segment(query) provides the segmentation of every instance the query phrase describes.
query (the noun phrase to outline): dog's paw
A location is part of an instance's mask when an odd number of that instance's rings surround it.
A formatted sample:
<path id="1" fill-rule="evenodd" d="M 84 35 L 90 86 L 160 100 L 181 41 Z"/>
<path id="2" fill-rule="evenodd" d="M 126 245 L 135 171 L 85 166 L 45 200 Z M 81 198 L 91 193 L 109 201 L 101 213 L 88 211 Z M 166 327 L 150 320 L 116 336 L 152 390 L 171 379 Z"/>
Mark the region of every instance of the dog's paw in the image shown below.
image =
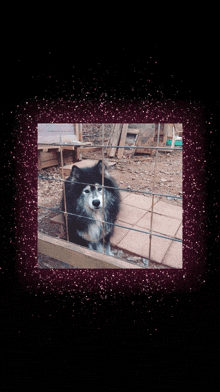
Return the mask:
<path id="1" fill-rule="evenodd" d="M 106 248 L 105 249 L 105 254 L 110 256 L 114 256 L 114 253 L 111 251 L 110 246 Z"/>

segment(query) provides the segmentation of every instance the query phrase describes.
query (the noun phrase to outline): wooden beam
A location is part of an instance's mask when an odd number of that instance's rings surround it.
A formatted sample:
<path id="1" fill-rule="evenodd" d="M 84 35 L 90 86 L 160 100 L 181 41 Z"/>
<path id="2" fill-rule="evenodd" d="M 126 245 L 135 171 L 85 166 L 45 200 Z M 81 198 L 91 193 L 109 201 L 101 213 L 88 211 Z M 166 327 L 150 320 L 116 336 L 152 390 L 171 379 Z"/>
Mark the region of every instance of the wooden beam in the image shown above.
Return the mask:
<path id="1" fill-rule="evenodd" d="M 122 130 L 121 133 L 120 141 L 119 146 L 121 146 L 125 145 L 125 142 L 128 129 L 128 124 L 123 124 Z M 118 149 L 117 157 L 120 159 L 122 158 L 124 152 L 124 148 L 119 148 L 121 149 Z"/>
<path id="2" fill-rule="evenodd" d="M 140 129 L 138 128 L 128 128 L 127 133 L 131 134 L 135 134 L 135 135 L 139 134 Z"/>
<path id="3" fill-rule="evenodd" d="M 175 138 L 175 129 L 173 124 L 172 129 L 172 141 L 171 148 L 174 148 Z"/>
<path id="4" fill-rule="evenodd" d="M 38 150 L 41 150 L 45 152 L 49 150 L 56 150 L 60 151 L 60 147 L 55 145 L 43 144 L 38 144 Z"/>
<path id="5" fill-rule="evenodd" d="M 93 152 L 102 150 L 102 147 L 81 147 L 81 153 Z"/>
<path id="6" fill-rule="evenodd" d="M 92 268 L 115 269 L 141 269 L 141 267 L 115 258 L 111 256 L 101 254 L 93 250 L 88 249 L 67 241 L 49 236 L 38 231 L 38 252 L 46 255 L 53 258 L 79 268 L 87 269 Z"/>
<path id="7" fill-rule="evenodd" d="M 40 165 L 40 169 L 38 166 L 38 170 L 42 170 L 41 169 L 50 167 L 55 166 L 60 164 L 59 159 L 50 159 L 52 160 L 45 161 L 41 161 Z"/>
<path id="8" fill-rule="evenodd" d="M 119 123 L 114 125 L 113 133 L 112 134 L 109 141 L 109 145 L 115 146 L 118 145 L 122 128 L 122 124 Z M 108 156 L 110 157 L 114 157 L 116 152 L 117 148 L 113 147 L 110 150 L 108 147 Z"/>
<path id="9" fill-rule="evenodd" d="M 82 141 L 83 142 L 82 126 L 81 122 L 79 125 L 78 123 L 79 127 L 79 141 Z"/>
<path id="10" fill-rule="evenodd" d="M 79 137 L 79 124 L 74 123 L 76 124 L 74 124 L 75 134 L 78 141 L 80 140 Z"/>
<path id="11" fill-rule="evenodd" d="M 136 149 L 135 152 L 137 154 L 149 153 L 151 155 L 153 154 L 154 150 L 147 149 L 148 146 L 154 146 L 155 124 L 153 123 L 148 123 L 150 124 L 145 124 L 144 128 L 140 129 L 138 136 L 138 138 L 136 142 L 136 146 L 139 147 L 146 147 L 146 149 Z M 128 128 L 128 132 L 129 134 L 129 130 Z"/>

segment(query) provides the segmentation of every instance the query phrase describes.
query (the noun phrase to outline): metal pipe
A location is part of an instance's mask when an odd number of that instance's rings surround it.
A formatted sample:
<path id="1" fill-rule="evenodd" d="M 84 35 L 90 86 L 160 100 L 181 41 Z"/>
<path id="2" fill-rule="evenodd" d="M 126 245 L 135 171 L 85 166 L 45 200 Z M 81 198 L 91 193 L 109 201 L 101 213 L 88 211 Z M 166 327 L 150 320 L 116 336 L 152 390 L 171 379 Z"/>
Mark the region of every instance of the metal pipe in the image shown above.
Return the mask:
<path id="1" fill-rule="evenodd" d="M 133 192 L 145 194 L 160 196 L 168 197 L 178 199 L 182 199 L 182 197 L 180 196 L 174 195 L 164 194 L 153 192 L 142 191 L 129 189 L 125 188 L 119 188 L 119 187 L 116 189 L 123 191 L 129 192 Z M 43 179 L 57 181 L 63 181 L 68 182 L 70 183 L 71 181 L 60 179 L 51 178 L 51 177 L 38 176 L 38 178 Z M 75 183 L 87 185 L 93 185 L 95 184 L 91 184 L 80 182 L 75 181 Z M 114 188 L 106 185 L 104 185 L 104 189 L 105 188 L 113 189 Z"/>
<path id="2" fill-rule="evenodd" d="M 66 225 L 67 241 L 69 241 L 68 222 L 68 219 L 66 203 L 66 198 L 65 185 L 65 181 L 64 181 L 63 182 L 63 187 L 64 203 L 64 216 Z M 63 150 L 62 145 L 60 150 L 61 158 L 61 171 L 62 179 L 64 180 L 63 166 Z"/>
<path id="3" fill-rule="evenodd" d="M 83 143 L 78 144 L 76 143 L 53 143 L 38 143 L 38 145 L 42 145 L 65 146 L 87 147 L 89 148 L 93 147 L 106 148 L 117 148 L 136 149 L 156 149 L 168 151 L 170 150 L 171 151 L 182 150 L 182 148 L 180 147 L 175 147 L 173 148 L 169 147 L 165 147 L 141 146 L 126 146 L 128 145 L 120 146 L 116 145 L 118 146 L 110 145 L 112 146 L 102 144 L 100 145 L 87 145 L 89 144 L 84 145 Z"/>
<path id="4" fill-rule="evenodd" d="M 151 259 L 151 250 L 152 230 L 153 216 L 154 198 L 154 193 L 152 196 L 151 219 L 150 220 L 150 227 L 149 244 L 149 262 Z M 156 151 L 154 166 L 154 170 L 153 187 L 153 192 L 155 188 L 156 166 L 157 162 L 158 149 Z M 160 126 L 160 122 L 158 125 L 157 142 L 157 148 L 158 148 L 159 142 Z"/>
<path id="5" fill-rule="evenodd" d="M 136 229 L 124 226 L 109 222 L 105 221 L 105 223 L 122 228 L 138 232 L 146 234 L 150 234 L 150 232 L 148 232 L 141 230 Z M 159 237 L 173 241 L 180 242 L 182 243 L 182 240 L 181 240 L 174 238 L 166 236 L 165 236 L 155 233 L 151 232 L 152 236 L 156 236 Z M 58 209 L 54 209 L 47 207 L 42 206 L 38 206 L 38 208 L 41 208 L 56 212 L 64 213 L 64 211 Z M 72 213 L 69 212 L 68 215 L 70 215 L 85 218 L 83 219 L 93 220 L 93 218 L 91 218 L 87 217 Z"/>
<path id="6" fill-rule="evenodd" d="M 102 217 L 103 235 L 103 254 L 105 254 L 105 220 L 105 214 L 104 197 L 104 173 L 105 169 L 104 156 L 104 149 L 102 146 Z M 102 124 L 102 145 L 104 145 L 104 124 Z"/>

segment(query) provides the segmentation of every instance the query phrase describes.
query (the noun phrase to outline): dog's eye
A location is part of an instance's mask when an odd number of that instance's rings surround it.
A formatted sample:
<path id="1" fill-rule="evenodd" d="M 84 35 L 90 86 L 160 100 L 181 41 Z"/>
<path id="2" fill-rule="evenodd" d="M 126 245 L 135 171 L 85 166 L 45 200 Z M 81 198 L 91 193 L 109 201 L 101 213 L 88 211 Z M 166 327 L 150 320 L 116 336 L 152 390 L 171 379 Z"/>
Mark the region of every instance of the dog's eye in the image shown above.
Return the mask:
<path id="1" fill-rule="evenodd" d="M 84 193 L 85 191 L 85 193 L 89 193 L 89 189 L 85 189 Z"/>
<path id="2" fill-rule="evenodd" d="M 103 190 L 102 189 L 100 186 L 98 189 L 99 192 Z"/>

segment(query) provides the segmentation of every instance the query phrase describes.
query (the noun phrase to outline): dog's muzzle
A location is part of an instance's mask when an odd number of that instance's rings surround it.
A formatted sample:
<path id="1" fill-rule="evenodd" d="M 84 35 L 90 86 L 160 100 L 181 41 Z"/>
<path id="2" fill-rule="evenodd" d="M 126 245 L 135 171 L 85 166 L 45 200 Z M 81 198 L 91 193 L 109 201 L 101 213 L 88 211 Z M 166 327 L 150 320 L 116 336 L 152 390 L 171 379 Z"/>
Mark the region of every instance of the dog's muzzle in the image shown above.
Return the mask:
<path id="1" fill-rule="evenodd" d="M 96 199 L 92 201 L 92 204 L 96 210 L 97 209 L 100 208 L 100 200 Z"/>

